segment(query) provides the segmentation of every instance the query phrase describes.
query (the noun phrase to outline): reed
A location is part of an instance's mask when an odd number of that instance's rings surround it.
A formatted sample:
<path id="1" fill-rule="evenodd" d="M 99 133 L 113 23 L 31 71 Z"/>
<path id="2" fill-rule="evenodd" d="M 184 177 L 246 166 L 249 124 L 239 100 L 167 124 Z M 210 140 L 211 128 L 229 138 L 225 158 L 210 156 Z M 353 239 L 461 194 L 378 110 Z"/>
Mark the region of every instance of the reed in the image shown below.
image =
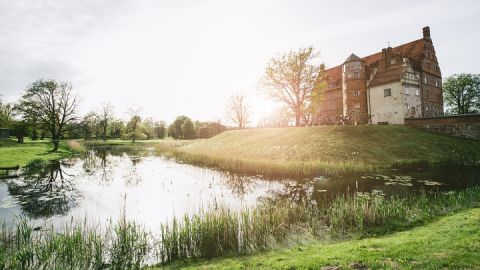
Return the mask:
<path id="1" fill-rule="evenodd" d="M 351 235 L 361 236 L 402 230 L 425 222 L 440 216 L 463 209 L 480 206 L 480 187 L 460 191 L 444 193 L 426 193 L 404 198 L 393 197 L 389 198 L 374 194 L 357 196 L 339 196 L 328 202 L 317 204 L 293 203 L 287 200 L 266 200 L 255 207 L 235 211 L 223 206 L 214 205 L 207 209 L 202 209 L 197 213 L 163 224 L 157 233 L 148 232 L 142 226 L 124 220 L 101 229 L 89 226 L 86 222 L 65 226 L 60 231 L 50 228 L 36 229 L 24 217 L 13 227 L 8 227 L 4 224 L 0 230 L 0 269 L 140 269 L 147 264 L 162 264 L 185 260 L 217 257 L 229 254 L 246 254 L 288 243 L 296 235 L 309 235 L 316 238 Z"/>

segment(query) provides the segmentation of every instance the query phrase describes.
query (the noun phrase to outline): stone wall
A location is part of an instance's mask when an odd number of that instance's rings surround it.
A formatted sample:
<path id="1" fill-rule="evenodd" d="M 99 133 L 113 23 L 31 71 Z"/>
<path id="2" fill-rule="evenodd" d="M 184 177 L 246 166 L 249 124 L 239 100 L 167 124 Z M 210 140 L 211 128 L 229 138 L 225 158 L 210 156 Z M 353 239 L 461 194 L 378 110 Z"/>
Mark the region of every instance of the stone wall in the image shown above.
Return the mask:
<path id="1" fill-rule="evenodd" d="M 443 116 L 438 117 L 418 118 L 405 118 L 405 125 L 426 130 L 469 139 L 480 140 L 480 114 L 464 114 L 466 115 Z"/>

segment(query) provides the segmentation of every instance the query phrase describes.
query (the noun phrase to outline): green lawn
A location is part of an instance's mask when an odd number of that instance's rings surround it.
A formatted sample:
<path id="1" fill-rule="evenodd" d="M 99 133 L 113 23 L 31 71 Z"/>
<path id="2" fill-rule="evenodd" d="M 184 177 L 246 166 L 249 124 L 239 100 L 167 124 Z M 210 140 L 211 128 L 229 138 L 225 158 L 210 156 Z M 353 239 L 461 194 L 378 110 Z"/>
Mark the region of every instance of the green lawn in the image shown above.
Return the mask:
<path id="1" fill-rule="evenodd" d="M 32 141 L 28 139 L 25 139 L 25 143 L 21 144 L 16 143 L 16 141 L 12 139 L 2 139 L 0 142 L 0 167 L 20 166 L 24 166 L 33 160 L 54 160 L 69 156 L 75 151 L 70 144 L 66 142 L 62 142 L 58 151 L 56 152 L 51 152 L 53 146 L 49 140 L 42 140 Z"/>
<path id="2" fill-rule="evenodd" d="M 216 259 L 208 261 L 203 261 L 190 264 L 179 264 L 166 266 L 165 269 L 174 269 L 178 268 L 187 269 L 321 269 L 325 266 L 340 266 L 344 269 L 351 269 L 350 263 L 358 262 L 371 269 L 480 269 L 480 209 L 476 208 L 441 218 L 427 225 L 415 228 L 411 230 L 377 238 L 371 238 L 359 240 L 355 240 L 334 244 L 315 244 L 300 246 L 292 248 L 259 253 L 255 255 Z"/>

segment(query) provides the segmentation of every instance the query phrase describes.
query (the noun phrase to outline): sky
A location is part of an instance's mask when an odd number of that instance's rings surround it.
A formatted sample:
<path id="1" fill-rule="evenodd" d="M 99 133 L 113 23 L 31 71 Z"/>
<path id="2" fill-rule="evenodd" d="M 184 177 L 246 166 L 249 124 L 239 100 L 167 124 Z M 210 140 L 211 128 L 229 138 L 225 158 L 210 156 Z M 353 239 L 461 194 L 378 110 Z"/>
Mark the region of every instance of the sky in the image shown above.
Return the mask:
<path id="1" fill-rule="evenodd" d="M 478 53 L 480 16 L 480 1 L 450 1 L 434 0 L 412 1 L 366 1 L 248 0 L 244 1 L 212 0 L 90 0 L 46 0 L 42 1 L 0 0 L 0 93 L 6 101 L 15 101 L 30 84 L 39 78 L 71 82 L 81 98 L 80 115 L 98 109 L 105 101 L 114 104 L 116 117 L 125 117 L 129 107 L 142 108 L 142 116 L 172 122 L 179 114 L 203 121 L 225 121 L 225 108 L 229 96 L 236 93 L 246 94 L 255 114 L 255 121 L 275 106 L 259 93 L 258 84 L 269 59 L 300 47 L 313 46 L 321 53 L 320 61 L 331 67 L 340 64 L 352 53 L 364 56 L 380 51 L 389 44 L 393 47 L 422 37 L 422 27 L 429 25 L 443 77 L 456 73 L 480 73 L 480 58 Z"/>

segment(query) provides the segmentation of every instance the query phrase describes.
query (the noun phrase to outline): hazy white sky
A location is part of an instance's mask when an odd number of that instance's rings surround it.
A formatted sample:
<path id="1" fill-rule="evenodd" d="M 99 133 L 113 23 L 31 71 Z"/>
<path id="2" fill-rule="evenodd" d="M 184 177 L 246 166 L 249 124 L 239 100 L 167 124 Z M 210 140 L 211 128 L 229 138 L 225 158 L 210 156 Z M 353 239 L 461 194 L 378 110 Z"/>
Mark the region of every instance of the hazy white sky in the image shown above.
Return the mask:
<path id="1" fill-rule="evenodd" d="M 444 76 L 462 72 L 480 73 L 479 66 L 480 58 L 478 53 L 480 16 L 480 1 L 440 1 L 436 0 L 412 1 L 291 1 L 271 0 L 267 1 L 161 0 L 43 1 L 0 0 L 0 93 L 6 99 L 12 101 L 19 97 L 28 84 L 40 78 L 70 81 L 82 98 L 81 112 L 84 113 L 107 101 L 115 105 L 117 116 L 123 117 L 127 107 L 134 105 L 143 108 L 143 115 L 169 121 L 182 114 L 201 120 L 224 119 L 226 101 L 232 93 L 242 91 L 248 94 L 258 111 L 266 110 L 256 88 L 268 60 L 275 55 L 304 46 L 312 45 L 321 51 L 322 59 L 328 67 L 338 65 L 352 52 L 364 56 L 381 50 L 389 42 L 393 47 L 422 37 L 422 26 L 429 25 Z"/>

